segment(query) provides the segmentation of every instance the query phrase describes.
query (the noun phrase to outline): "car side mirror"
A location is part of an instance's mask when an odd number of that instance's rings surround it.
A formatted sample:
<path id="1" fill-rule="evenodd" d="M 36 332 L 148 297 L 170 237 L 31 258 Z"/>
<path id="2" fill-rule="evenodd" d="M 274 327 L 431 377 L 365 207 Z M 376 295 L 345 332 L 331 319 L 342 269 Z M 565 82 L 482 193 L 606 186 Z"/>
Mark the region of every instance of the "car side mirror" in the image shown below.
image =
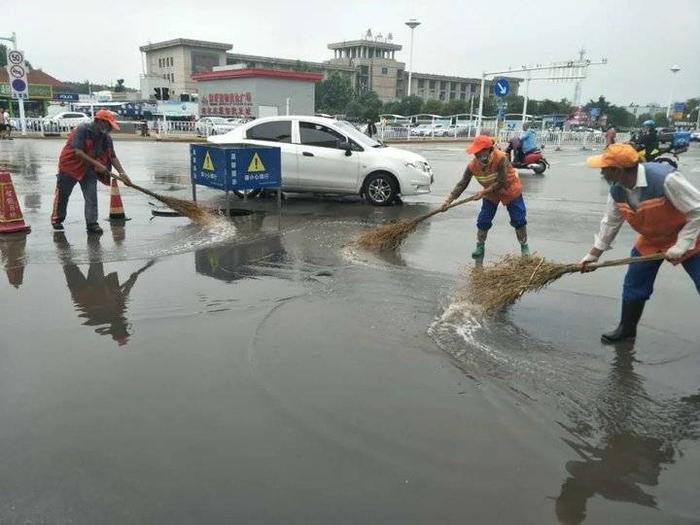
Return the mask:
<path id="1" fill-rule="evenodd" d="M 348 141 L 339 141 L 338 148 L 344 150 L 345 152 L 345 156 L 351 156 L 352 154 L 352 146 L 350 142 Z"/>

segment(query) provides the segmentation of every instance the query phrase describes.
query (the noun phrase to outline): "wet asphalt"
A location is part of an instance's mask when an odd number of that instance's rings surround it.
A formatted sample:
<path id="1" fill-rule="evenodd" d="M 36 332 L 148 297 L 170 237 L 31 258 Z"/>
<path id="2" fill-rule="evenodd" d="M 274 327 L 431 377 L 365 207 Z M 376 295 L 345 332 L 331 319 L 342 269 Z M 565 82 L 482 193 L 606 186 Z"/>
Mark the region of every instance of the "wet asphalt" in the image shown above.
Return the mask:
<path id="1" fill-rule="evenodd" d="M 467 159 L 461 144 L 402 145 L 427 157 L 437 178 L 431 195 L 407 198 L 402 206 L 374 209 L 357 198 L 287 195 L 280 215 L 273 200 L 231 201 L 246 213 L 205 230 L 180 217 L 156 216 L 160 205 L 128 188 L 121 190 L 128 221 L 120 225 L 102 221 L 103 237 L 85 234 L 79 188 L 72 194 L 65 234 L 55 234 L 49 226 L 56 164 L 62 142 L 31 139 L 0 143 L 0 166 L 8 166 L 31 234 L 0 236 L 0 523 L 663 523 L 698 523 L 700 475 L 700 353 L 697 292 L 683 269 L 664 264 L 634 345 L 602 347 L 598 335 L 617 324 L 624 267 L 567 276 L 488 320 L 459 298 L 473 245 L 478 204 L 458 207 L 423 224 L 396 254 L 379 256 L 356 249 L 351 241 L 375 224 L 425 213 L 441 202 L 459 178 Z M 584 164 L 588 151 L 546 152 L 553 167 L 543 177 L 522 173 L 532 250 L 562 262 L 577 262 L 590 246 L 604 207 L 608 186 Z M 156 192 L 185 199 L 190 196 L 188 145 L 116 141 L 117 152 L 133 181 Z M 487 263 L 518 249 L 515 236 L 501 208 L 487 244 Z M 700 149 L 696 144 L 681 159 L 682 172 L 700 187 Z M 626 256 L 634 243 L 634 234 L 625 226 L 608 258 Z M 223 207 L 222 193 L 199 188 L 198 197 Z M 100 217 L 108 216 L 109 190 L 100 188 Z"/>

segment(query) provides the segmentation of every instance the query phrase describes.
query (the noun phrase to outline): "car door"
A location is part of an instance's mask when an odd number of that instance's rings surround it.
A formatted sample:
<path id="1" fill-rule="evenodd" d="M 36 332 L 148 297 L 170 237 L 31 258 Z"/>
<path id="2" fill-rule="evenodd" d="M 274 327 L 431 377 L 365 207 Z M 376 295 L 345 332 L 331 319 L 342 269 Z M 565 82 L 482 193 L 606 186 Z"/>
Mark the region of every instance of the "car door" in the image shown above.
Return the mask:
<path id="1" fill-rule="evenodd" d="M 299 120 L 299 185 L 312 191 L 335 192 L 347 193 L 355 191 L 358 183 L 359 169 L 359 155 L 353 151 L 348 156 L 345 149 L 341 149 L 340 144 L 347 142 L 347 137 L 338 131 L 322 124 Z"/>
<path id="2" fill-rule="evenodd" d="M 291 119 L 284 119 L 258 123 L 245 130 L 245 143 L 279 147 L 281 151 L 281 164 L 283 189 L 289 191 L 293 191 L 298 189 L 298 174 L 297 145 L 293 143 L 293 137 L 292 133 L 294 121 Z"/>

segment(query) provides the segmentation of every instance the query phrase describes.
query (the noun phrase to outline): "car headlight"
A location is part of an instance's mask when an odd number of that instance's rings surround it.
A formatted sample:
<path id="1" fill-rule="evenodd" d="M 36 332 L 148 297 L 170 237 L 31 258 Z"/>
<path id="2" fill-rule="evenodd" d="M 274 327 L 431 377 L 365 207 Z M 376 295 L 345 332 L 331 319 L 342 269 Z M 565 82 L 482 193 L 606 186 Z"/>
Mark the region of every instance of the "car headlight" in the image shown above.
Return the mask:
<path id="1" fill-rule="evenodd" d="M 405 166 L 407 167 L 411 167 L 420 171 L 425 172 L 429 172 L 430 168 L 427 162 L 419 161 L 414 161 L 412 162 L 405 162 Z"/>

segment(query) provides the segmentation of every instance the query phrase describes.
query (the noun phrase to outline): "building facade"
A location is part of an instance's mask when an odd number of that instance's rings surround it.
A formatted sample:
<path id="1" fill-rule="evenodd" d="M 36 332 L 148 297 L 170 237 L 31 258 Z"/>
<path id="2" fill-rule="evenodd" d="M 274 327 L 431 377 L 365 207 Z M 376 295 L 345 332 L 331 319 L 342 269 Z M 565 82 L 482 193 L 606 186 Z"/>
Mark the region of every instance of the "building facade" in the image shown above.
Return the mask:
<path id="1" fill-rule="evenodd" d="M 231 66 L 218 68 L 211 72 L 200 72 L 193 75 L 194 80 L 199 84 L 199 103 L 201 116 L 237 117 L 247 118 L 282 115 L 288 110 L 290 114 L 301 115 L 313 115 L 315 108 L 315 84 L 324 77 L 319 73 L 246 68 L 236 68 Z"/>
<path id="2" fill-rule="evenodd" d="M 154 98 L 154 88 L 169 88 L 170 99 L 178 99 L 183 95 L 187 96 L 197 92 L 197 84 L 192 78 L 193 74 L 210 71 L 215 67 L 226 65 L 226 52 L 232 48 L 231 44 L 179 38 L 177 39 L 144 45 L 139 48 L 144 55 L 145 67 L 145 72 L 141 80 L 142 97 L 147 98 Z"/>
<path id="3" fill-rule="evenodd" d="M 38 69 L 28 71 L 28 92 L 29 98 L 24 102 L 25 108 L 26 116 L 31 117 L 36 117 L 45 115 L 47 111 L 49 104 L 54 97 L 54 93 L 60 91 L 61 82 L 50 75 Z M 6 109 L 13 117 L 19 115 L 18 101 L 12 98 L 12 93 L 6 68 L 0 68 L 0 107 Z"/>
<path id="4" fill-rule="evenodd" d="M 327 44 L 334 56 L 325 62 L 305 61 L 227 52 L 233 47 L 229 44 L 181 39 L 147 45 L 139 48 L 145 55 L 146 73 L 142 81 L 151 97 L 157 83 L 167 82 L 175 96 L 185 93 L 196 93 L 198 88 L 191 78 L 193 74 L 210 71 L 225 64 L 250 69 L 267 69 L 316 72 L 326 78 L 335 72 L 349 78 L 354 89 L 359 92 L 374 91 L 382 102 L 394 101 L 407 95 L 408 75 L 405 63 L 397 59 L 396 54 L 402 50 L 402 46 L 380 36 L 373 38 L 369 36 L 362 39 Z M 469 101 L 479 96 L 481 79 L 477 78 L 425 73 L 412 73 L 411 94 L 424 99 Z M 520 78 L 510 78 L 511 94 L 517 94 Z M 486 88 L 490 94 L 491 81 L 487 81 Z"/>

